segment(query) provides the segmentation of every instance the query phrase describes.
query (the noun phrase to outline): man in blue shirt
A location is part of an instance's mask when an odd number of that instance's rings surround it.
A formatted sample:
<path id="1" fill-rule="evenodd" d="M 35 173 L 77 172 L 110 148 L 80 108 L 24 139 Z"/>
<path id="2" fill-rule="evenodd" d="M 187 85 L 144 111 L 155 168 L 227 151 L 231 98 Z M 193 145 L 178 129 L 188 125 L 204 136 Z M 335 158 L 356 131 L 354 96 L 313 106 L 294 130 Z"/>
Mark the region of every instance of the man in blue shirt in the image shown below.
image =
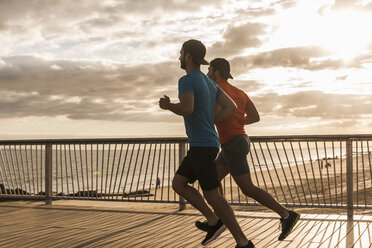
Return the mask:
<path id="1" fill-rule="evenodd" d="M 178 169 L 172 182 L 172 186 L 174 190 L 202 213 L 206 217 L 210 227 L 205 238 L 202 242 L 202 245 L 206 245 L 218 237 L 225 229 L 225 224 L 234 237 L 237 243 L 237 247 L 254 247 L 253 243 L 247 239 L 236 220 L 235 216 L 230 206 L 220 193 L 218 189 L 220 185 L 217 175 L 215 163 L 215 159 L 219 149 L 219 140 L 213 124 L 223 120 L 233 113 L 236 109 L 235 103 L 210 79 L 205 74 L 200 71 L 200 64 L 210 64 L 204 59 L 206 52 L 205 46 L 199 40 L 189 40 L 184 43 L 180 52 L 180 56 L 181 68 L 185 70 L 187 74 L 179 79 L 178 86 L 180 103 L 171 103 L 168 96 L 160 97 L 159 104 L 160 108 L 167 110 L 184 117 L 184 121 L 187 135 L 189 139 L 190 148 Z M 208 208 L 201 194 L 193 187 L 188 184 L 194 182 L 198 180 L 206 200 L 213 208 L 217 216 Z M 214 111 L 215 102 L 221 106 L 220 110 L 215 116 Z"/>

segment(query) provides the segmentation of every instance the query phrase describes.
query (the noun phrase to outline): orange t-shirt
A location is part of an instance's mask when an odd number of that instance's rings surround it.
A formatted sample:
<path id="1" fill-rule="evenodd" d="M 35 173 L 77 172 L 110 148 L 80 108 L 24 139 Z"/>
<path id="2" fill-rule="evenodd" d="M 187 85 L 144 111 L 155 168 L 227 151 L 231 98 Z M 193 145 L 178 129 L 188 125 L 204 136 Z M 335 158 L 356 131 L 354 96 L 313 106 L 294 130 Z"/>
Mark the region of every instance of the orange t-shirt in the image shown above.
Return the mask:
<path id="1" fill-rule="evenodd" d="M 235 102 L 237 106 L 237 110 L 230 116 L 226 119 L 221 122 L 217 123 L 216 124 L 217 129 L 221 145 L 227 142 L 234 137 L 240 134 L 245 134 L 244 123 L 244 119 L 246 112 L 247 107 L 252 104 L 252 102 L 245 92 L 232 85 L 227 82 L 222 82 L 217 85 Z"/>

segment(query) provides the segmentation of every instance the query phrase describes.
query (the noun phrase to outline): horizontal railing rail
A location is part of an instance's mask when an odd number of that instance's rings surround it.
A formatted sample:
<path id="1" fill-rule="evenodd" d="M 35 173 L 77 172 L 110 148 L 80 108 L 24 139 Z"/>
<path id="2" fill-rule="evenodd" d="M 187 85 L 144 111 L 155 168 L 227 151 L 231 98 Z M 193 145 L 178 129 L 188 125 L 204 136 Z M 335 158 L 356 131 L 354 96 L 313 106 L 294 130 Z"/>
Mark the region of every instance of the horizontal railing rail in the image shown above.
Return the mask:
<path id="1" fill-rule="evenodd" d="M 50 203 L 52 199 L 79 199 L 125 201 L 168 202 L 183 202 L 172 189 L 171 182 L 179 164 L 188 149 L 187 138 L 125 138 L 103 139 L 58 139 L 36 140 L 0 140 L 0 197 L 25 198 L 41 198 Z M 296 135 L 294 136 L 251 136 L 251 150 L 247 157 L 253 183 L 269 192 L 275 198 L 286 206 L 305 207 L 348 208 L 351 214 L 354 208 L 372 209 L 372 162 L 372 135 Z M 222 182 L 224 196 L 232 205 L 256 205 L 257 203 L 243 194 L 229 175 Z M 194 186 L 201 190 L 196 182 Z"/>

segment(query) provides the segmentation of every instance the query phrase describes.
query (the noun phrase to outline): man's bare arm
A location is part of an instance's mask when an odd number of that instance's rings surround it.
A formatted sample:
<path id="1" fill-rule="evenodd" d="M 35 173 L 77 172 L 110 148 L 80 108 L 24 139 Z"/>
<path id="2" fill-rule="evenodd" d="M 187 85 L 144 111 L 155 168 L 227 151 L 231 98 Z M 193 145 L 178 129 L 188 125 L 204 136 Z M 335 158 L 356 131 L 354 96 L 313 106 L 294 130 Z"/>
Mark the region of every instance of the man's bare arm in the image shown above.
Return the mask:
<path id="1" fill-rule="evenodd" d="M 248 105 L 246 109 L 246 115 L 244 119 L 244 125 L 246 125 L 254 123 L 260 121 L 260 117 L 258 112 L 254 104 L 253 103 L 249 105 Z"/>
<path id="2" fill-rule="evenodd" d="M 160 98 L 159 103 L 160 108 L 164 109 L 165 110 L 169 110 L 174 113 L 178 115 L 185 116 L 191 115 L 194 111 L 194 95 L 191 93 L 183 93 L 181 97 L 181 99 L 179 103 L 171 103 L 170 100 L 168 96 L 164 95 L 164 97 Z"/>
<path id="3" fill-rule="evenodd" d="M 237 107 L 234 101 L 224 92 L 217 97 L 216 102 L 220 107 L 220 110 L 215 115 L 215 123 L 221 122 L 231 115 L 232 113 L 236 111 Z"/>

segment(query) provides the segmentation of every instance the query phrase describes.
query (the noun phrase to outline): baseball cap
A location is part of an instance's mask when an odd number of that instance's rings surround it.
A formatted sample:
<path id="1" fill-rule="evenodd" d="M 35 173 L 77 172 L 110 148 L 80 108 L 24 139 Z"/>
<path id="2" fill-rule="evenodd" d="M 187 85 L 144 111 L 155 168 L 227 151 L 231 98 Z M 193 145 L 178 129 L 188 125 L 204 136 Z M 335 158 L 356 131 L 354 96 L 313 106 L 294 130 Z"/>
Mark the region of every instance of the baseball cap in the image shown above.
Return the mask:
<path id="1" fill-rule="evenodd" d="M 182 48 L 185 53 L 189 53 L 194 60 L 194 61 L 198 63 L 198 64 L 209 65 L 208 60 L 207 62 L 204 58 L 206 53 L 206 49 L 204 45 L 201 41 L 193 39 L 191 39 L 183 43 Z"/>
<path id="2" fill-rule="evenodd" d="M 210 62 L 210 64 L 216 72 L 216 70 L 219 70 L 220 72 L 222 77 L 227 79 L 228 78 L 234 79 L 230 73 L 230 65 L 228 61 L 226 59 L 222 58 L 216 58 Z"/>

